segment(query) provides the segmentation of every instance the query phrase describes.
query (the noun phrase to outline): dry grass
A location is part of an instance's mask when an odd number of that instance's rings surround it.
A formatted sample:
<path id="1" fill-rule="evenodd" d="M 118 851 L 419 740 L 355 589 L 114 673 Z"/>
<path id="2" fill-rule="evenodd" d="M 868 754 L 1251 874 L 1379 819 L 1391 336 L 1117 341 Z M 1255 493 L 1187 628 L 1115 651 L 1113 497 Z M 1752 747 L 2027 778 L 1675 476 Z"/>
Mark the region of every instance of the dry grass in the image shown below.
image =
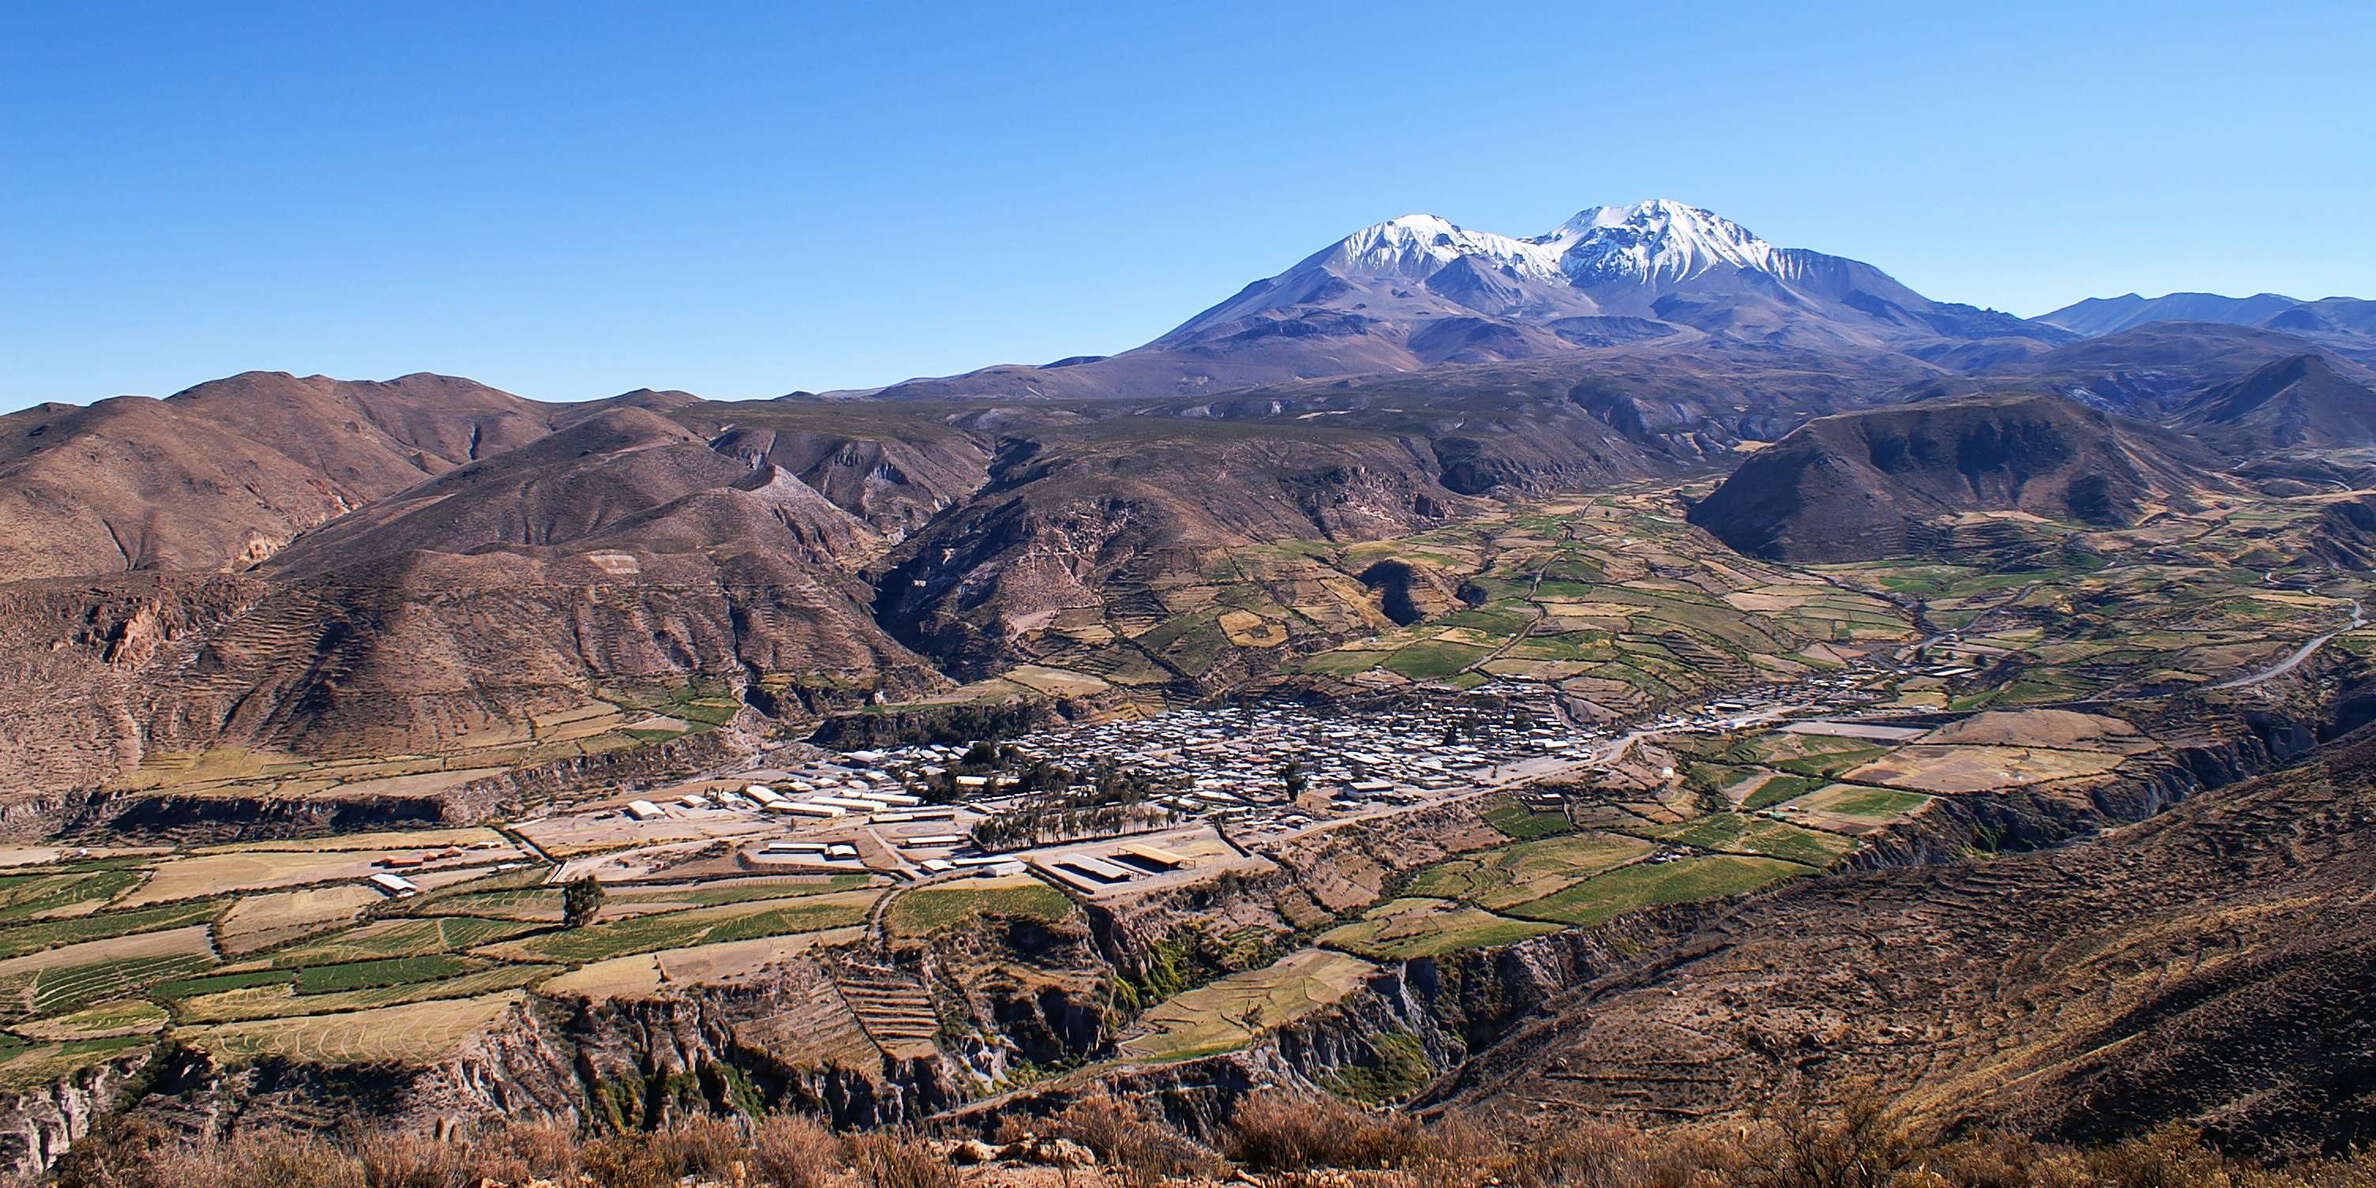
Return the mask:
<path id="1" fill-rule="evenodd" d="M 881 1132 L 858 1135 L 849 1142 L 849 1149 L 861 1180 L 869 1188 L 962 1188 L 962 1180 L 956 1168 L 929 1143 L 905 1132 Z"/>
<path id="2" fill-rule="evenodd" d="M 1869 1096 L 1818 1116 L 1787 1100 L 1757 1124 L 1649 1129 L 1566 1123 L 1536 1131 L 1497 1132 L 1458 1117 L 1431 1118 L 1272 1090 L 1240 1100 L 1212 1150 L 1167 1125 L 1140 1101 L 1095 1091 L 1027 1129 L 1087 1147 L 1100 1161 L 1082 1183 L 1131 1188 L 1222 1184 L 1238 1168 L 1277 1188 L 2376 1188 L 2376 1153 L 2272 1168 L 2229 1157 L 2184 1128 L 2166 1128 L 2109 1146 L 2082 1148 L 1987 1132 L 1941 1140 Z M 194 1142 L 152 1123 L 116 1118 L 71 1149 L 50 1181 L 60 1188 L 513 1188 L 535 1181 L 586 1188 L 963 1188 L 969 1185 L 1074 1183 L 1074 1171 L 1003 1167 L 968 1176 L 941 1144 L 905 1129 L 840 1137 L 813 1118 L 778 1114 L 756 1121 L 693 1117 L 654 1131 L 584 1139 L 556 1123 L 512 1122 L 473 1134 L 367 1133 L 338 1142 L 316 1136 L 261 1133 Z"/>

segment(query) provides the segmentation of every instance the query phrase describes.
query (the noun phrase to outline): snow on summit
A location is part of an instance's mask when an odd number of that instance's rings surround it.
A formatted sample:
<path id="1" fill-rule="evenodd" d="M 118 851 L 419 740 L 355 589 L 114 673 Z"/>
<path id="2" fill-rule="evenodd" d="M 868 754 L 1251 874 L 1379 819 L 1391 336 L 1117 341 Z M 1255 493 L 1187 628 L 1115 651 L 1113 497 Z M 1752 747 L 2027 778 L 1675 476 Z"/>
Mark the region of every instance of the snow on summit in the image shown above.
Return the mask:
<path id="1" fill-rule="evenodd" d="M 1346 276 L 1395 276 L 1418 280 L 1463 257 L 1480 258 L 1492 264 L 1543 280 L 1561 277 L 1556 252 L 1547 252 L 1538 243 L 1490 233 L 1466 230 L 1434 214 L 1412 214 L 1375 224 L 1351 235 L 1305 261 L 1299 268 L 1316 264 Z"/>
<path id="2" fill-rule="evenodd" d="M 1362 228 L 1191 319 L 1159 341 L 1181 341 L 1204 332 L 1234 333 L 1249 318 L 1266 318 L 1291 309 L 1332 308 L 1374 321 L 1478 314 L 1534 320 L 1615 312 L 1646 314 L 1646 302 L 1673 284 L 1744 269 L 1780 277 L 1788 257 L 1733 221 L 1678 201 L 1655 199 L 1627 205 L 1588 207 L 1545 235 L 1521 238 L 1465 228 L 1435 214 L 1409 214 Z"/>
<path id="3" fill-rule="evenodd" d="M 1626 206 L 1595 206 L 1580 212 L 1555 231 L 1531 242 L 1558 250 L 1563 272 L 1585 283 L 1631 277 L 1640 280 L 1685 280 L 1722 266 L 1773 272 L 1776 248 L 1739 225 L 1703 209 L 1666 199 L 1655 199 Z"/>

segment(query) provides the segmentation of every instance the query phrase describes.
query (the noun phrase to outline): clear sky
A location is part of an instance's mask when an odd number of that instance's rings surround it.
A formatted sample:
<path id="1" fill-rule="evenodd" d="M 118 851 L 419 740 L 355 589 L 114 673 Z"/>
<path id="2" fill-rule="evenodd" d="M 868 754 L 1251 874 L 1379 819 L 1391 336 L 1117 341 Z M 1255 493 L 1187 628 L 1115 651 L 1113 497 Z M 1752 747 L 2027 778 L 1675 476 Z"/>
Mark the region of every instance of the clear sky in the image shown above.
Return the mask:
<path id="1" fill-rule="evenodd" d="M 1582 206 L 1665 195 L 1716 210 L 1771 240 L 1870 260 L 1928 295 L 2035 314 L 2084 296 L 2182 289 L 2376 297 L 2376 3 L 2031 3 L 1944 5 L 1299 3 L 1101 4 L 690 2 L 14 3 L 0 11 L 0 407 L 171 390 L 251 367 L 374 379 L 423 369 L 466 375 L 536 398 L 577 400 L 650 385 L 738 399 L 1129 348 L 1360 225 L 1419 210 L 1503 234 L 1538 234 Z"/>

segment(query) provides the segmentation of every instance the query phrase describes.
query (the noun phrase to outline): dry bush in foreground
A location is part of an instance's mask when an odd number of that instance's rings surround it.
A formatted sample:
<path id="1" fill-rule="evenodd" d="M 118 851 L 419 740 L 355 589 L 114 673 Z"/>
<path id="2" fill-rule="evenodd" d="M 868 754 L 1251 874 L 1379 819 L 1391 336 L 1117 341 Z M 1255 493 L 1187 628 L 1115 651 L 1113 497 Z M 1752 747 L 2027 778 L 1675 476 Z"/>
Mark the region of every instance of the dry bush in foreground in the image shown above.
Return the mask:
<path id="1" fill-rule="evenodd" d="M 1292 1171 L 1322 1167 L 1349 1169 L 1411 1168 L 1434 1163 L 1474 1165 L 1492 1154 L 1496 1145 L 1490 1136 L 1458 1120 L 1423 1121 L 1413 1115 L 1365 1108 L 1334 1098 L 1301 1097 L 1272 1092 L 1253 1095 L 1241 1103 L 1223 1135 L 1223 1152 L 1236 1162 L 1256 1171 Z"/>
<path id="2" fill-rule="evenodd" d="M 849 1149 L 862 1181 L 870 1188 L 958 1188 L 962 1180 L 956 1169 L 942 1153 L 927 1141 L 907 1132 L 879 1132 L 857 1135 L 850 1140 Z"/>
<path id="3" fill-rule="evenodd" d="M 841 1138 L 815 1118 L 804 1115 L 773 1115 L 755 1122 L 751 1134 L 755 1171 L 763 1182 L 778 1188 L 819 1188 L 845 1160 L 845 1146 Z"/>
<path id="4" fill-rule="evenodd" d="M 1097 1156 L 1103 1166 L 1122 1172 L 1134 1184 L 1173 1178 L 1218 1178 L 1227 1172 L 1219 1155 L 1155 1118 L 1138 1102 L 1119 1099 L 1101 1090 L 1077 1100 L 1050 1120 L 1047 1130 L 1054 1137 L 1069 1139 L 1086 1147 Z"/>
<path id="5" fill-rule="evenodd" d="M 1070 1140 L 1097 1156 L 1097 1170 L 1007 1164 L 960 1170 L 946 1145 L 904 1130 L 840 1137 L 812 1117 L 774 1116 L 748 1122 L 695 1118 L 651 1132 L 583 1138 L 552 1124 L 513 1124 L 450 1139 L 395 1133 L 364 1134 L 343 1142 L 302 1135 L 245 1135 L 226 1141 L 190 1140 L 146 1123 L 118 1120 L 73 1147 L 50 1181 L 60 1188 L 471 1188 L 546 1182 L 578 1188 L 1048 1188 L 1055 1183 L 1127 1188 L 1217 1184 L 1241 1167 L 1285 1188 L 2376 1188 L 2376 1153 L 2268 1168 L 2222 1154 L 2194 1132 L 2172 1127 L 2105 1147 L 2083 1148 L 1988 1132 L 1941 1141 L 1872 1101 L 1821 1114 L 1786 1105 L 1756 1124 L 1646 1129 L 1573 1123 L 1535 1133 L 1494 1133 L 1466 1123 L 1269 1091 L 1244 1099 L 1220 1136 L 1220 1154 L 1169 1127 L 1137 1101 L 1093 1093 L 1015 1138 Z"/>

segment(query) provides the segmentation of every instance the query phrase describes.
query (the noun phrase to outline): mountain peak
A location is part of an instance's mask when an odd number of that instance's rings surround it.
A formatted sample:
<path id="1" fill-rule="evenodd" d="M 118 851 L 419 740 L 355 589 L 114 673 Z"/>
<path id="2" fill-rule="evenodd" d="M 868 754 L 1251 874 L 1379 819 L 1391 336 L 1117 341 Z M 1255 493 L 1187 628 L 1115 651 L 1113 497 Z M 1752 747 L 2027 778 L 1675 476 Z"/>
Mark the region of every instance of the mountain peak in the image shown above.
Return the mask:
<path id="1" fill-rule="evenodd" d="M 1308 260 L 1343 276 L 1372 276 L 1420 279 L 1464 257 L 1479 258 L 1522 275 L 1554 280 L 1560 276 L 1554 255 L 1527 241 L 1486 232 L 1471 231 L 1437 215 L 1420 213 L 1400 216 L 1358 230 Z"/>
<path id="2" fill-rule="evenodd" d="M 1628 205 L 1590 207 L 1576 214 L 1551 233 L 1532 242 L 1557 250 L 1562 271 L 1582 283 L 1631 279 L 1642 282 L 1684 280 L 1724 266 L 1774 272 L 1776 248 L 1738 224 L 1706 210 L 1670 199 L 1652 199 Z"/>

